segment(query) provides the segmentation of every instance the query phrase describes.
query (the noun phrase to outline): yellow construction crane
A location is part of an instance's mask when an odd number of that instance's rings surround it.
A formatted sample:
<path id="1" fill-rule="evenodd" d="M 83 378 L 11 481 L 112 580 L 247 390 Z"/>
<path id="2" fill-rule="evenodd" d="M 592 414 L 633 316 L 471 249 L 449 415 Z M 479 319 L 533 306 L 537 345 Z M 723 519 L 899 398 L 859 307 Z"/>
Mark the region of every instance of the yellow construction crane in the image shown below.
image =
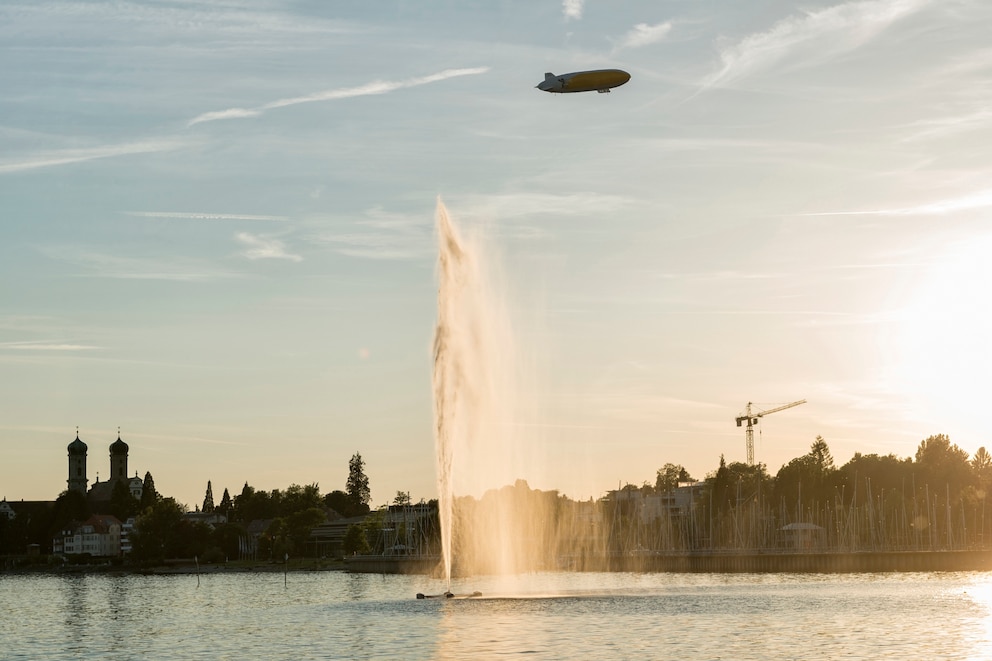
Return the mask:
<path id="1" fill-rule="evenodd" d="M 747 464 L 754 465 L 754 451 L 753 428 L 758 422 L 761 417 L 806 403 L 806 399 L 803 399 L 766 410 L 757 409 L 757 406 L 749 401 L 744 412 L 736 418 L 736 423 L 738 427 L 742 427 L 742 423 L 746 422 L 746 442 Z"/>

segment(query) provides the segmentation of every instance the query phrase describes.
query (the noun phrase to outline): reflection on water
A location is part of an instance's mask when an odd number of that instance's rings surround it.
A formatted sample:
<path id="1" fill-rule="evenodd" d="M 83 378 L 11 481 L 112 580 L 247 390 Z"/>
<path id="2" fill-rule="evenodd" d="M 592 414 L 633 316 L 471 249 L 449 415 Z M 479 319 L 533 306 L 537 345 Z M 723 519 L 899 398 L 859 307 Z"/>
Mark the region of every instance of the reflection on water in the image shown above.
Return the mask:
<path id="1" fill-rule="evenodd" d="M 202 576 L 199 589 L 194 576 L 0 576 L 0 611 L 5 617 L 0 634 L 0 657 L 5 659 L 262 658 L 297 659 L 454 659 L 503 657 L 609 659 L 822 659 L 827 658 L 992 659 L 992 573 L 826 575 L 582 574 L 535 574 L 520 577 L 512 592 L 497 592 L 501 584 L 487 577 L 454 583 L 454 593 L 483 592 L 482 598 L 415 600 L 414 594 L 443 592 L 443 583 L 422 577 L 361 575 L 327 572 L 290 574 L 285 588 L 282 574 L 219 574 Z"/>

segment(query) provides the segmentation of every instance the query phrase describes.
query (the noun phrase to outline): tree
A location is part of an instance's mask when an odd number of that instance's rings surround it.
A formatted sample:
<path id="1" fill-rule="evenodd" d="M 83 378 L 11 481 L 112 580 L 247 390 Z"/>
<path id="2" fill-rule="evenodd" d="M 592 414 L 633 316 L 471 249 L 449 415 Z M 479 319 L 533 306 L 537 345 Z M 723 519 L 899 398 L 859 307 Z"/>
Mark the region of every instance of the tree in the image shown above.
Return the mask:
<path id="1" fill-rule="evenodd" d="M 113 488 L 110 501 L 110 513 L 123 522 L 138 512 L 139 508 L 139 501 L 132 495 L 127 480 L 117 480 Z"/>
<path id="2" fill-rule="evenodd" d="M 951 492 L 956 494 L 973 483 L 974 474 L 966 452 L 950 442 L 949 437 L 943 434 L 938 434 L 921 441 L 916 453 L 916 461 L 922 480 L 917 482 L 917 488 L 927 484 L 932 489 L 949 487 Z"/>
<path id="3" fill-rule="evenodd" d="M 360 514 L 364 514 L 370 511 L 369 505 L 371 498 L 368 478 L 364 472 L 364 462 L 360 454 L 356 452 L 349 461 L 349 474 L 347 479 L 346 488 L 350 503 L 354 509 Z"/>
<path id="4" fill-rule="evenodd" d="M 229 517 L 233 507 L 233 503 L 227 488 L 225 487 L 222 498 L 217 510 L 225 516 Z"/>
<path id="5" fill-rule="evenodd" d="M 240 494 L 233 499 L 233 506 L 234 518 L 235 520 L 247 523 L 252 520 L 250 517 L 253 497 L 255 492 L 254 488 L 249 486 L 248 482 L 246 481 Z"/>
<path id="6" fill-rule="evenodd" d="M 53 522 L 57 530 L 72 521 L 81 522 L 89 518 L 91 511 L 85 495 L 75 490 L 68 490 L 62 492 L 56 500 L 53 513 Z"/>
<path id="7" fill-rule="evenodd" d="M 654 488 L 658 493 L 668 492 L 678 488 L 679 483 L 693 481 L 693 479 L 682 465 L 677 465 L 670 463 L 666 463 L 663 468 L 658 469 Z"/>
<path id="8" fill-rule="evenodd" d="M 143 511 L 157 503 L 161 498 L 155 487 L 153 478 L 150 472 L 146 472 L 144 477 L 142 493 L 139 505 L 140 510 Z"/>
<path id="9" fill-rule="evenodd" d="M 397 491 L 395 496 L 393 500 L 393 505 L 398 506 L 407 506 L 411 505 L 411 497 L 409 492 Z"/>
<path id="10" fill-rule="evenodd" d="M 821 436 L 817 436 L 807 454 L 793 459 L 781 468 L 775 478 L 775 495 L 780 502 L 788 508 L 795 507 L 795 515 L 801 519 L 802 512 L 814 504 L 821 506 L 831 501 L 833 493 L 834 479 L 837 470 L 834 466 L 833 459 L 826 442 Z"/>
<path id="11" fill-rule="evenodd" d="M 238 558 L 239 550 L 239 544 L 241 537 L 244 532 L 242 528 L 234 524 L 227 523 L 217 525 L 214 530 L 212 536 L 212 543 L 219 548 L 227 559 Z"/>
<path id="12" fill-rule="evenodd" d="M 358 515 L 353 511 L 350 499 L 347 493 L 341 490 L 335 490 L 324 496 L 323 501 L 324 506 L 333 510 L 342 516 L 348 518 Z"/>
<path id="13" fill-rule="evenodd" d="M 246 482 L 240 495 L 234 499 L 234 506 L 235 518 L 239 521 L 246 523 L 259 519 L 271 519 L 280 516 L 278 506 L 283 496 L 278 490 L 274 490 L 270 493 L 263 490 L 257 491 Z"/>
<path id="14" fill-rule="evenodd" d="M 862 455 L 859 451 L 845 465 L 838 469 L 836 482 L 844 506 L 865 503 L 881 494 L 888 494 L 888 500 L 894 502 L 893 497 L 898 493 L 900 506 L 905 492 L 913 486 L 913 463 L 911 458 L 901 459 L 893 454 L 882 456 L 875 454 Z"/>
<path id="15" fill-rule="evenodd" d="M 212 491 L 211 481 L 208 480 L 204 499 L 201 511 L 205 513 L 210 513 L 214 512 L 215 508 Z"/>
<path id="16" fill-rule="evenodd" d="M 160 563 L 165 557 L 182 557 L 180 546 L 183 536 L 179 534 L 186 509 L 172 498 L 163 498 L 158 500 L 138 517 L 132 537 L 133 556 L 136 561 L 149 564 Z"/>
<path id="17" fill-rule="evenodd" d="M 981 485 L 988 485 L 992 478 L 992 457 L 983 446 L 978 449 L 970 461 L 971 466 L 978 480 Z"/>
<path id="18" fill-rule="evenodd" d="M 309 485 L 302 486 L 298 484 L 293 484 L 283 493 L 279 508 L 282 516 L 289 516 L 295 513 L 314 508 L 320 508 L 323 503 L 317 482 Z"/>
<path id="19" fill-rule="evenodd" d="M 286 537 L 288 541 L 289 552 L 297 556 L 306 556 L 306 542 L 310 538 L 312 529 L 326 521 L 326 516 L 322 509 L 315 507 L 295 512 L 286 518 Z"/>
<path id="20" fill-rule="evenodd" d="M 282 560 L 284 555 L 289 552 L 287 541 L 287 527 L 284 519 L 279 516 L 270 522 L 268 526 L 259 539 L 259 552 L 262 557 L 267 557 L 271 560 Z"/>
<path id="21" fill-rule="evenodd" d="M 835 468 L 833 459 L 826 442 L 820 435 L 817 435 L 815 440 L 811 447 L 809 454 L 812 459 L 814 464 L 823 474 L 827 474 Z"/>
<path id="22" fill-rule="evenodd" d="M 343 543 L 343 551 L 345 555 L 366 554 L 371 550 L 364 531 L 361 525 L 352 524 L 347 528 Z"/>
<path id="23" fill-rule="evenodd" d="M 721 454 L 719 467 L 715 474 L 707 478 L 710 488 L 704 498 L 704 511 L 708 511 L 712 502 L 713 513 L 718 514 L 754 498 L 761 494 L 766 494 L 770 492 L 772 481 L 763 462 L 752 465 L 741 462 L 733 462 L 728 465 Z"/>

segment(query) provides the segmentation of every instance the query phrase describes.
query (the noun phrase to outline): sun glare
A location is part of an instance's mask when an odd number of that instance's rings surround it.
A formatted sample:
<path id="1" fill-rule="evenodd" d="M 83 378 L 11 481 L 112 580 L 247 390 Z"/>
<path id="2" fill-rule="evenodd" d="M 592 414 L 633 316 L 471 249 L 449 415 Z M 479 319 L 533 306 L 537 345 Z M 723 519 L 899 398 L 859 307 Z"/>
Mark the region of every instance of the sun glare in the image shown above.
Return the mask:
<path id="1" fill-rule="evenodd" d="M 940 255 L 908 302 L 899 332 L 895 372 L 901 387 L 916 402 L 917 412 L 942 428 L 922 431 L 921 433 L 950 433 L 956 430 L 981 438 L 990 425 L 987 413 L 989 384 L 992 373 L 992 303 L 988 294 L 992 283 L 992 233 L 967 243 L 956 244 Z"/>

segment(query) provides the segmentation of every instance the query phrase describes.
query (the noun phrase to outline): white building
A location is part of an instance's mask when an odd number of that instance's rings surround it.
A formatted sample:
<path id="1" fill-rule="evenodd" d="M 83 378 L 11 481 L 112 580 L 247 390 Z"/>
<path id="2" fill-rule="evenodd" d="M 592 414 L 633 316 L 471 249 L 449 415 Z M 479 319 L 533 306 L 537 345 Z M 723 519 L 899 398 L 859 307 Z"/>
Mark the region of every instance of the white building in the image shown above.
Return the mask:
<path id="1" fill-rule="evenodd" d="M 136 517 L 130 517 L 121 525 L 120 546 L 121 554 L 126 556 L 133 550 L 131 536 L 135 528 Z"/>
<path id="2" fill-rule="evenodd" d="M 71 524 L 53 539 L 53 552 L 68 555 L 88 554 L 97 557 L 116 557 L 121 555 L 121 534 L 122 524 L 117 518 L 111 515 L 93 515 L 83 523 Z"/>

